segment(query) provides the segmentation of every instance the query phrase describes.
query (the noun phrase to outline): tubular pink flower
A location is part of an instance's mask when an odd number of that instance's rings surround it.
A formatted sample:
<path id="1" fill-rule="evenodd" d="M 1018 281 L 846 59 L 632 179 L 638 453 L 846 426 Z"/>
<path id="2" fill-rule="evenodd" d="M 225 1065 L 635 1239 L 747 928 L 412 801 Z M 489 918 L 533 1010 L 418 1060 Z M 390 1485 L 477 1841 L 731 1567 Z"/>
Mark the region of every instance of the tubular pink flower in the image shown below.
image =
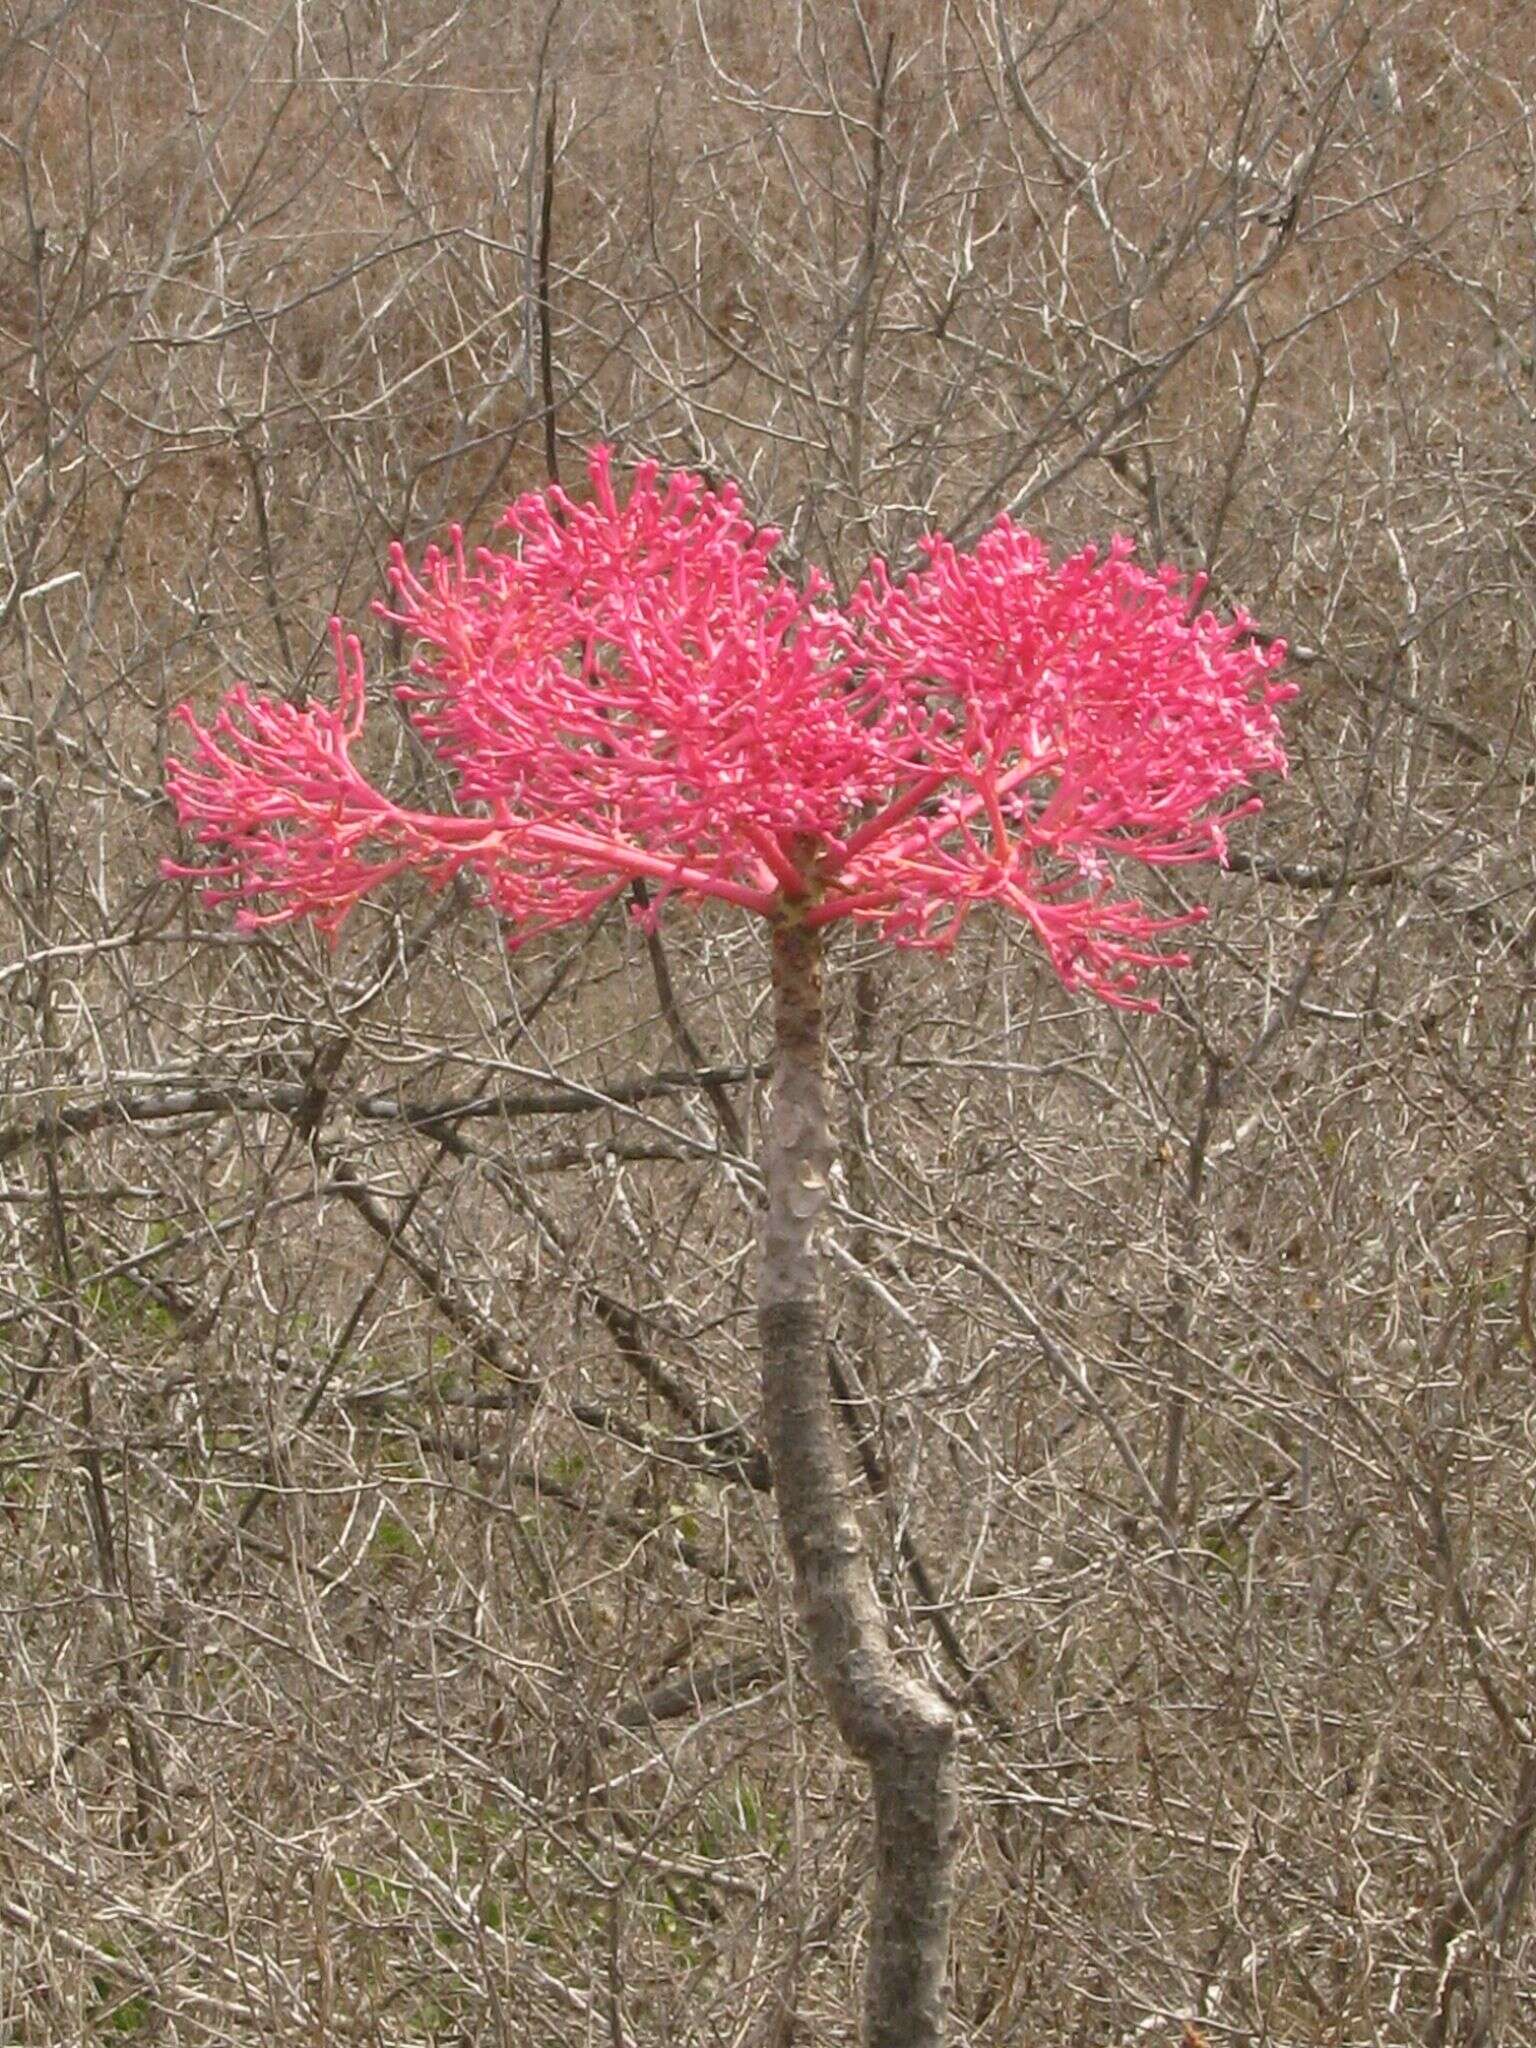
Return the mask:
<path id="1" fill-rule="evenodd" d="M 1116 890 L 1115 867 L 1221 859 L 1226 824 L 1258 806 L 1242 793 L 1256 773 L 1285 771 L 1276 708 L 1293 690 L 1273 677 L 1285 650 L 1256 644 L 1248 619 L 1195 611 L 1200 585 L 1136 567 L 1124 540 L 1053 567 L 1040 543 L 1004 517 L 968 554 L 931 537 L 927 566 L 896 585 L 877 561 L 846 607 L 836 607 L 819 577 L 798 590 L 771 569 L 776 532 L 751 526 L 736 490 L 642 464 L 621 504 L 601 448 L 590 456 L 591 499 L 578 504 L 557 489 L 523 496 L 503 516 L 511 548 L 468 555 L 458 531 L 413 569 L 398 546 L 391 553 L 392 605 L 379 607 L 420 649 L 402 696 L 417 730 L 455 776 L 455 810 L 443 815 L 405 810 L 372 785 L 350 757 L 363 726 L 361 648 L 334 624 L 339 702 L 298 708 L 235 690 L 208 728 L 182 707 L 193 753 L 168 765 L 167 786 L 182 823 L 223 858 L 192 870 L 213 902 L 234 901 L 247 927 L 309 917 L 331 932 L 369 890 L 410 869 L 437 885 L 468 872 L 509 926 L 511 939 L 590 916 L 638 876 L 693 903 L 712 897 L 770 917 L 792 902 L 809 921 L 867 920 L 902 945 L 948 946 L 977 905 L 994 902 L 1029 922 L 1064 981 L 1131 1004 L 1148 969 L 1182 963 L 1164 937 L 1203 913 L 1161 916 Z"/>

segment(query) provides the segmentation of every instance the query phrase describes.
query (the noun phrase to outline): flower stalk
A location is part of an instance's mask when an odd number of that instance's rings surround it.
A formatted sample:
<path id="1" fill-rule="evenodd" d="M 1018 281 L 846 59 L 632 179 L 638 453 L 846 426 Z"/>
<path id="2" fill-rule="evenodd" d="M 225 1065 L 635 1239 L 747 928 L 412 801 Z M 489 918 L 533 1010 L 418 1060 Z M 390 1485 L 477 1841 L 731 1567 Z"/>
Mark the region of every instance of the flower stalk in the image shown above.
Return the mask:
<path id="1" fill-rule="evenodd" d="M 892 1650 L 855 1514 L 831 1401 L 817 1239 L 827 1205 L 833 1150 L 825 1082 L 821 929 L 788 908 L 772 924 L 772 966 L 775 1048 L 764 1157 L 766 1196 L 759 1301 L 764 1426 L 780 1525 L 791 1566 L 811 1672 L 847 1748 L 870 1769 L 873 1796 L 875 1869 L 865 1981 L 865 2040 L 869 2048 L 939 2048 L 943 2038 L 958 1809 L 955 1714 L 941 1695 L 901 1666 Z"/>

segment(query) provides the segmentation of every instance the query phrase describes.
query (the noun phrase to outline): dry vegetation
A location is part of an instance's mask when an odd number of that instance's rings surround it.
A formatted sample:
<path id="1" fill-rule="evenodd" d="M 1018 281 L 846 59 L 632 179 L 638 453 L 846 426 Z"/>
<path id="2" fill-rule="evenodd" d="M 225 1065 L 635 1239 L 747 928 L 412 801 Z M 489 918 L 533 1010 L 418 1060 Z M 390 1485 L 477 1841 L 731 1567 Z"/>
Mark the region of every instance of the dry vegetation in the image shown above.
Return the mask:
<path id="1" fill-rule="evenodd" d="M 209 705 L 237 674 L 279 693 L 326 688 L 325 617 L 366 615 L 389 537 L 471 528 L 594 438 L 740 478 L 794 559 L 906 558 L 929 521 L 967 534 L 1005 503 L 1065 545 L 1115 528 L 1192 567 L 1299 649 L 1293 774 L 1211 890 L 1215 914 L 1161 1017 L 1129 1020 L 1064 996 L 1018 933 L 977 924 L 946 968 L 844 944 L 837 962 L 845 1182 L 836 1233 L 837 1373 L 886 1592 L 908 1653 L 966 1706 L 967 1817 L 953 1975 L 957 2044 L 1339 2044 L 1536 2042 L 1530 1858 L 1536 1819 L 1536 1076 L 1536 467 L 1536 39 L 1520 0 L 851 0 L 305 4 L 47 0 L 0 9 L 0 926 L 0 2040 L 783 2047 L 852 2040 L 866 1853 L 856 1788 L 799 1672 L 756 1440 L 751 1294 L 761 939 L 726 916 L 669 923 L 657 948 L 621 918 L 511 957 L 472 902 L 403 891 L 328 952 L 302 932 L 242 941 L 157 872 L 176 840 L 158 780 L 175 702 Z M 431 774 L 379 691 L 376 739 L 401 787 Z M 369 650 L 381 686 L 402 658 L 379 628 Z"/>

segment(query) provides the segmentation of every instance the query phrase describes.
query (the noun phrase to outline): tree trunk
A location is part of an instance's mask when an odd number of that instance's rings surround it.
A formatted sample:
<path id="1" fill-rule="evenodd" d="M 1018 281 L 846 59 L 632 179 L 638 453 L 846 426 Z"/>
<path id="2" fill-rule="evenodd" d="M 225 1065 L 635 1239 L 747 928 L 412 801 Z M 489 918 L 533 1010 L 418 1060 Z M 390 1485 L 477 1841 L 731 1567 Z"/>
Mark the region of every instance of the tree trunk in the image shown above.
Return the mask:
<path id="1" fill-rule="evenodd" d="M 765 1163 L 767 1197 L 760 1298 L 765 1430 L 781 1525 L 793 1568 L 798 1610 L 807 1639 L 812 1674 L 848 1747 L 871 1771 L 875 1822 L 875 1880 L 865 1992 L 866 2048 L 940 2048 L 944 2033 L 945 1986 L 957 1816 L 955 1715 L 939 1694 L 902 1669 L 892 1653 L 848 1489 L 829 1392 L 816 1234 L 828 1196 L 832 1146 L 824 1080 L 820 934 L 789 911 L 774 926 L 775 1061 Z"/>

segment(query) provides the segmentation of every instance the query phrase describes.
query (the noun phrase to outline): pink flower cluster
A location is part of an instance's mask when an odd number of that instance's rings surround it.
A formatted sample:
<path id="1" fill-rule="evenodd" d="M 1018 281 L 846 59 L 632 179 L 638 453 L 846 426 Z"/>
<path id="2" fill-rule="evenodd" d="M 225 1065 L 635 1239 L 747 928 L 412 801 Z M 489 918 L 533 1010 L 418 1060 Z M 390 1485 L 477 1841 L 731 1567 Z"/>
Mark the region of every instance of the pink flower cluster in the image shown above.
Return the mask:
<path id="1" fill-rule="evenodd" d="M 998 903 L 1029 921 L 1065 983 L 1133 1004 L 1146 969 L 1184 963 L 1165 935 L 1203 914 L 1158 915 L 1117 887 L 1116 866 L 1221 859 L 1226 824 L 1258 806 L 1244 791 L 1254 775 L 1286 767 L 1275 708 L 1294 691 L 1274 676 L 1285 649 L 1256 642 L 1248 619 L 1196 611 L 1201 586 L 1135 566 L 1124 540 L 1053 566 L 1039 541 L 1004 517 L 968 553 L 932 536 L 926 566 L 896 584 L 878 561 L 844 606 L 818 577 L 798 588 L 771 568 L 778 533 L 750 525 L 737 490 L 643 464 L 621 503 L 601 448 L 590 456 L 591 499 L 578 504 L 558 490 L 524 496 L 505 513 L 509 550 L 429 549 L 418 572 L 392 551 L 393 605 L 377 607 L 421 648 L 401 698 L 456 782 L 452 813 L 419 812 L 392 802 L 354 764 L 365 704 L 361 646 L 334 622 L 339 704 L 297 707 L 235 690 L 208 727 L 182 706 L 194 751 L 168 764 L 167 786 L 182 823 L 221 858 L 193 870 L 210 902 L 236 901 L 246 927 L 307 917 L 334 931 L 361 896 L 408 869 L 439 885 L 462 872 L 476 878 L 515 940 L 587 916 L 642 876 L 664 900 L 716 898 L 763 915 L 870 921 L 903 945 L 948 946 L 977 904 Z"/>

